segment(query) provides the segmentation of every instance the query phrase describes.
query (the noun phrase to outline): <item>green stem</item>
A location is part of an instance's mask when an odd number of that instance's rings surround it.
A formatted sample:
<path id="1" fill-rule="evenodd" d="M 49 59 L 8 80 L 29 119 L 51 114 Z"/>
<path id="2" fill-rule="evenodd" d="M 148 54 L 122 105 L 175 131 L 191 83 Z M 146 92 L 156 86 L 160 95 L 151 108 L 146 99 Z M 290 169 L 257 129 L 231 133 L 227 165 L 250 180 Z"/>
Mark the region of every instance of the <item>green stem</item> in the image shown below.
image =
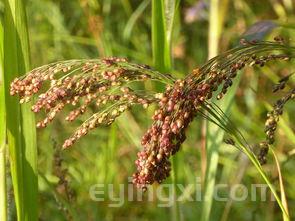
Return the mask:
<path id="1" fill-rule="evenodd" d="M 233 137 L 236 141 L 236 145 L 235 146 L 244 153 L 245 153 L 250 160 L 256 168 L 266 183 L 269 187 L 275 198 L 283 214 L 284 220 L 285 220 L 289 221 L 290 219 L 287 210 L 286 210 L 284 205 L 281 201 L 281 200 L 277 194 L 275 189 L 271 183 L 267 176 L 263 170 L 256 156 L 248 146 L 243 137 L 236 127 L 227 116 L 221 109 L 217 111 L 213 108 L 211 113 L 210 113 L 213 118 L 220 122 L 227 124 L 229 128 L 226 130 L 222 129 Z M 207 111 L 210 112 L 210 110 Z"/>
<path id="2" fill-rule="evenodd" d="M 169 45 L 170 45 L 167 38 L 166 28 L 165 17 L 165 9 L 164 4 L 165 4 L 164 0 L 152 0 L 152 41 L 153 63 L 154 65 L 159 71 L 164 72 L 169 71 L 171 68 L 171 58 Z"/>
<path id="3" fill-rule="evenodd" d="M 210 8 L 209 27 L 209 37 L 208 46 L 209 44 L 208 51 L 208 57 L 209 59 L 217 55 L 218 53 L 219 38 L 220 32 L 220 28 L 219 19 L 217 19 L 219 16 L 219 9 L 218 4 L 219 6 L 219 0 L 211 0 L 210 3 Z"/>
<path id="4" fill-rule="evenodd" d="M 6 151 L 5 145 L 0 147 L 0 216 L 2 221 L 6 221 L 7 219 L 7 199 L 6 180 Z"/>
<path id="5" fill-rule="evenodd" d="M 202 212 L 201 221 L 208 221 L 210 217 L 211 207 L 212 209 L 213 200 L 214 188 L 216 180 L 215 179 L 217 172 L 218 161 L 219 157 L 218 148 L 223 139 L 224 132 L 216 125 L 210 122 L 204 122 L 202 131 L 204 131 L 203 137 L 206 137 L 206 143 L 205 141 L 206 149 L 202 147 L 202 155 L 207 155 L 207 159 L 202 160 L 206 162 L 205 169 L 206 167 L 205 180 L 205 184 L 204 201 L 202 205 Z M 210 3 L 209 27 L 208 48 L 208 59 L 212 58 L 218 54 L 218 50 L 220 31 L 220 26 L 223 25 L 219 23 L 219 6 L 219 0 L 211 0 Z"/>
<path id="6" fill-rule="evenodd" d="M 1 19 L 0 30 L 0 104 L 1 102 L 0 109 L 0 162 L 0 217 L 1 217 L 3 221 L 7 221 L 7 193 L 6 188 L 7 190 L 6 183 L 6 120 L 5 99 L 5 87 L 4 80 L 3 59 L 3 43 L 4 45 L 3 36 L 3 28 L 2 21 Z"/>
<path id="7" fill-rule="evenodd" d="M 37 178 L 37 153 L 36 138 L 35 121 L 34 116 L 30 109 L 31 103 L 20 106 L 18 100 L 10 95 L 9 85 L 14 78 L 25 73 L 29 70 L 29 43 L 27 30 L 25 5 L 23 0 L 5 0 L 4 33 L 4 70 L 5 94 L 7 122 L 7 137 L 12 180 L 16 207 L 18 220 L 22 220 L 34 221 L 38 219 L 37 202 L 38 187 Z"/>
<path id="8" fill-rule="evenodd" d="M 260 164 L 255 156 L 246 148 L 242 145 L 241 144 L 241 149 L 242 147 L 243 151 L 248 157 L 259 172 L 266 183 L 269 187 L 277 202 L 280 208 L 283 213 L 285 220 L 290 221 L 289 215 L 285 209 L 284 205 L 282 204 L 281 200 L 276 191 L 274 187 L 269 179 L 263 170 Z"/>
<path id="9" fill-rule="evenodd" d="M 173 22 L 179 1 L 169 0 L 170 1 L 160 0 L 152 0 L 152 37 L 153 61 L 154 65 L 158 70 L 163 72 L 167 71 L 171 71 L 172 67 L 172 58 L 171 54 L 172 40 Z M 172 159 L 172 170 L 171 174 L 172 182 L 174 186 L 173 191 L 174 196 L 173 198 L 174 200 L 172 210 L 172 220 L 179 221 L 181 220 L 180 216 L 180 212 L 179 203 L 177 200 L 176 188 L 177 186 L 177 158 L 174 156 Z"/>
<path id="10" fill-rule="evenodd" d="M 273 148 L 270 147 L 270 149 L 272 153 L 276 163 L 278 172 L 280 186 L 281 198 L 282 204 L 285 210 L 286 214 L 284 212 L 283 215 L 283 220 L 285 221 L 289 221 L 289 214 L 287 201 L 284 187 L 283 180 L 282 176 L 281 171 L 280 165 L 277 157 L 273 149 Z M 285 215 L 287 214 L 287 216 Z"/>
<path id="11" fill-rule="evenodd" d="M 180 221 L 181 219 L 179 204 L 177 200 L 177 182 L 178 178 L 177 171 L 177 159 L 175 154 L 172 158 L 172 169 L 171 178 L 173 185 L 173 197 L 174 201 L 173 206 L 173 220 L 176 221 Z"/>

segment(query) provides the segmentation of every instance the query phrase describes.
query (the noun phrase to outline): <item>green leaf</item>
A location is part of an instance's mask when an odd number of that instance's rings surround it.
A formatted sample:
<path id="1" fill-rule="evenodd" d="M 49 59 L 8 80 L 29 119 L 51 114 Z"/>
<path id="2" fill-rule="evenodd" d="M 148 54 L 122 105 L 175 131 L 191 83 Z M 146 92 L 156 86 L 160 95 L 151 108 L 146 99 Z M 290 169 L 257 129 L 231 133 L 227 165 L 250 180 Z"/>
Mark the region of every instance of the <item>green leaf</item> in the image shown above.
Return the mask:
<path id="1" fill-rule="evenodd" d="M 180 1 L 181 0 L 165 0 L 165 18 L 166 36 L 169 48 L 171 47 L 172 39 L 173 26 L 175 17 L 175 13 L 179 5 Z"/>
<path id="2" fill-rule="evenodd" d="M 1 121 L 0 128 L 0 217 L 2 217 L 2 220 L 5 221 L 7 220 L 7 201 L 6 180 L 6 120 L 5 99 L 5 89 L 4 80 L 3 59 L 3 26 L 2 21 L 1 19 L 0 30 L 0 104 L 1 102 L 0 109 L 0 123 Z"/>
<path id="3" fill-rule="evenodd" d="M 172 58 L 171 54 L 172 40 L 173 22 L 179 1 L 169 0 L 152 0 L 152 35 L 153 57 L 153 63 L 155 67 L 159 70 L 163 72 L 171 71 L 172 67 Z M 172 220 L 178 221 L 181 220 L 179 204 L 176 198 L 176 188 L 178 178 L 177 171 L 177 159 L 175 154 L 172 159 L 172 170 L 171 179 L 174 186 L 173 190 L 174 200 L 172 210 Z"/>
<path id="4" fill-rule="evenodd" d="M 204 201 L 202 209 L 202 221 L 210 220 L 210 213 L 212 208 L 213 200 L 214 188 L 216 180 L 218 162 L 219 158 L 219 148 L 223 141 L 224 134 L 224 130 L 212 122 L 208 122 L 207 125 L 206 150 L 207 148 L 207 166 L 206 171 L 205 184 Z M 222 112 L 228 113 L 229 110 L 233 101 L 236 90 L 237 90 L 240 79 L 240 76 L 235 80 L 235 84 L 224 98 L 219 102 L 218 101 L 218 106 L 224 111 Z"/>
<path id="5" fill-rule="evenodd" d="M 165 20 L 165 13 L 164 0 L 152 0 L 152 43 L 153 59 L 153 63 L 156 69 L 162 72 L 168 72 L 171 67 L 170 49 L 169 46 L 167 39 L 166 27 Z"/>
<path id="6" fill-rule="evenodd" d="M 136 22 L 140 17 L 143 13 L 145 9 L 146 9 L 150 2 L 150 0 L 144 0 L 132 14 L 129 19 L 124 29 L 123 34 L 123 38 L 126 40 L 130 38 L 132 30 Z"/>
<path id="7" fill-rule="evenodd" d="M 26 23 L 26 17 L 24 3 L 22 0 L 5 0 L 4 39 L 4 63 L 6 94 L 7 131 L 8 145 L 12 177 L 17 213 L 18 220 L 27 220 L 32 221 L 37 220 L 37 196 L 38 192 L 37 173 L 37 153 L 36 138 L 35 121 L 33 113 L 30 110 L 31 103 L 20 106 L 17 99 L 10 96 L 9 91 L 9 86 L 12 80 L 16 77 L 23 74 L 29 70 L 29 52 L 28 37 Z"/>
<path id="8" fill-rule="evenodd" d="M 218 151 L 219 147 L 223 141 L 224 131 L 218 126 L 211 122 L 206 122 L 206 147 L 207 155 L 206 164 L 205 183 L 204 202 L 202 205 L 202 213 L 201 220 L 206 221 L 210 220 L 210 215 L 212 207 L 213 201 L 214 188 L 216 180 L 217 169 L 219 157 L 219 153 Z M 224 23 L 224 18 L 225 14 L 222 14 L 219 10 L 219 5 L 222 5 L 219 0 L 211 0 L 210 3 L 209 31 L 208 36 L 209 36 L 208 47 L 208 57 L 211 58 L 218 54 L 219 39 L 223 25 L 222 20 Z M 234 97 L 235 92 L 237 88 L 238 83 L 236 81 L 236 86 L 227 94 L 226 98 L 223 99 L 221 104 L 219 105 L 224 112 L 228 111 Z M 221 11 L 225 11 L 228 3 L 227 1 L 223 1 L 224 4 Z"/>

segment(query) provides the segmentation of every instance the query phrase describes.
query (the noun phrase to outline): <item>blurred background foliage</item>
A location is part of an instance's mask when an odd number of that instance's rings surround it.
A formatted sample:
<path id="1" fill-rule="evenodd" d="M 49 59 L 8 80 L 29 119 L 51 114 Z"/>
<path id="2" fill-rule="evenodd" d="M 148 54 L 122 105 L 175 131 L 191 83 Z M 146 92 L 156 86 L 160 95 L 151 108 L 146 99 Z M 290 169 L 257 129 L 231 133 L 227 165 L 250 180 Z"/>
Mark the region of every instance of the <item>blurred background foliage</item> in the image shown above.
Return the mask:
<path id="1" fill-rule="evenodd" d="M 134 162 L 140 143 L 141 136 L 151 123 L 151 116 L 154 106 L 145 111 L 139 107 L 125 114 L 109 128 L 100 127 L 67 151 L 59 151 L 63 140 L 73 132 L 78 123 L 64 123 L 62 114 L 48 128 L 38 131 L 39 181 L 40 220 L 171 220 L 171 208 L 157 207 L 158 201 L 148 202 L 145 195 L 142 202 L 128 202 L 126 194 L 123 207 L 113 208 L 108 206 L 111 201 L 106 194 L 104 202 L 96 202 L 90 199 L 89 188 L 95 184 L 115 184 L 115 189 L 119 190 L 119 184 L 128 184 L 128 179 L 135 170 Z M 151 38 L 151 0 L 26 0 L 32 68 L 55 61 L 77 58 L 94 58 L 108 56 L 126 57 L 134 62 L 152 65 Z M 278 97 L 271 95 L 272 83 L 277 82 L 279 78 L 295 70 L 294 62 L 287 66 L 283 64 L 268 65 L 259 70 L 249 68 L 245 70 L 230 112 L 230 117 L 238 126 L 250 143 L 255 144 L 264 139 L 264 122 L 267 112 Z M 263 20 L 274 20 L 280 24 L 270 35 L 270 39 L 278 33 L 287 39 L 294 37 L 295 30 L 284 27 L 295 23 L 295 2 L 291 0 L 234 0 L 219 0 L 223 22 L 219 44 L 219 52 L 224 51 L 237 45 L 242 34 L 254 23 Z M 173 75 L 183 77 L 208 59 L 208 24 L 210 1 L 194 0 L 181 0 L 174 24 L 172 52 L 174 61 Z M 295 178 L 294 170 L 295 166 L 295 119 L 292 115 L 295 110 L 295 104 L 290 102 L 280 122 L 275 145 L 275 152 L 280 162 L 291 219 L 295 219 L 295 192 L 294 188 Z M 271 201 L 268 194 L 266 203 L 260 200 L 252 201 L 249 197 L 244 201 L 213 202 L 210 220 L 281 220 L 281 213 L 275 201 Z M 224 144 L 219 147 L 220 155 L 218 164 L 217 183 L 229 184 L 229 188 L 221 189 L 221 195 L 227 196 L 231 185 L 241 183 L 250 188 L 252 184 L 264 182 L 245 156 L 231 146 Z M 201 168 L 202 160 L 200 149 L 202 144 L 201 129 L 201 118 L 198 117 L 187 132 L 187 139 L 177 157 L 178 183 L 184 184 L 195 183 L 196 177 L 204 178 Z M 179 204 L 183 220 L 196 220 L 200 217 L 202 202 L 190 202 L 185 200 Z M 278 187 L 278 174 L 272 155 L 268 155 L 268 163 L 264 167 L 274 184 Z M 195 196 L 196 189 L 188 188 L 183 192 Z M 62 176 L 68 181 L 67 185 L 61 184 Z M 0 8 L 3 13 L 3 3 Z M 169 178 L 165 183 L 170 183 Z"/>

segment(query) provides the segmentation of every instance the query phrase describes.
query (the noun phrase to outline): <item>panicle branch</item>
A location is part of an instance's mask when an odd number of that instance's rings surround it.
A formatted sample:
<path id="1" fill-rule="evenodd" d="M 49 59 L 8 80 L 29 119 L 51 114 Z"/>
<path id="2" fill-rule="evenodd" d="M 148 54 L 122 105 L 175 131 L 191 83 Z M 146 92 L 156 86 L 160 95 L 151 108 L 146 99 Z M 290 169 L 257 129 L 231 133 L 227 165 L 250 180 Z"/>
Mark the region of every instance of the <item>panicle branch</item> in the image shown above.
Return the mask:
<path id="1" fill-rule="evenodd" d="M 175 79 L 171 75 L 160 73 L 145 65 L 133 64 L 122 58 L 111 58 L 87 60 L 74 60 L 58 62 L 40 67 L 33 70 L 23 77 L 15 79 L 11 84 L 11 95 L 19 95 L 21 103 L 26 102 L 35 94 L 39 93 L 45 87 L 32 107 L 32 111 L 37 112 L 43 110 L 48 114 L 45 118 L 37 123 L 37 127 L 44 127 L 53 120 L 55 116 L 67 106 L 71 106 L 73 110 L 67 115 L 66 120 L 70 122 L 82 115 L 94 105 L 97 111 L 80 126 L 71 137 L 64 142 L 63 147 L 67 148 L 71 146 L 79 139 L 84 136 L 91 130 L 102 124 L 109 125 L 126 110 L 137 103 L 145 108 L 152 103 L 156 103 L 159 107 L 152 116 L 153 123 L 142 138 L 143 149 L 138 153 L 138 158 L 135 163 L 137 171 L 133 176 L 133 182 L 139 187 L 145 189 L 147 185 L 156 182 L 160 183 L 169 176 L 171 168 L 169 158 L 179 150 L 181 145 L 186 139 L 185 131 L 194 118 L 198 114 L 215 121 L 222 127 L 245 142 L 241 134 L 234 128 L 229 127 L 230 119 L 225 119 L 216 106 L 208 105 L 212 97 L 217 93 L 217 99 L 221 99 L 232 85 L 238 71 L 248 66 L 263 67 L 266 63 L 276 60 L 289 60 L 295 56 L 295 48 L 285 43 L 280 37 L 273 42 L 260 42 L 241 40 L 241 45 L 222 54 L 210 60 L 200 67 L 195 69 L 183 79 Z M 148 80 L 162 82 L 166 87 L 165 92 L 133 90 L 131 85 L 137 82 L 144 82 Z M 280 114 L 280 110 L 287 100 L 294 98 L 294 89 L 288 95 L 282 99 L 271 116 Z M 273 120 L 267 120 L 268 143 L 272 140 Z M 285 81 L 281 81 L 275 90 L 285 87 Z M 200 110 L 207 110 L 206 114 Z"/>
<path id="2" fill-rule="evenodd" d="M 151 70 L 148 66 L 144 65 L 133 64 L 122 58 L 104 58 L 106 59 L 84 60 L 73 60 L 54 63 L 37 68 L 31 71 L 23 77 L 15 79 L 11 84 L 10 95 L 19 95 L 20 99 L 20 103 L 27 102 L 32 98 L 32 96 L 40 91 L 42 87 L 48 89 L 39 95 L 37 100 L 32 107 L 32 111 L 37 113 L 43 110 L 47 113 L 46 117 L 37 123 L 37 128 L 45 128 L 55 117 L 59 113 L 68 105 L 74 108 L 65 119 L 68 121 L 73 121 L 84 113 L 94 104 L 99 111 L 84 122 L 70 138 L 66 140 L 63 146 L 65 148 L 69 147 L 77 140 L 101 124 L 111 124 L 114 120 L 118 116 L 131 106 L 137 104 L 141 105 L 145 108 L 150 104 L 157 101 L 156 93 L 147 91 L 132 90 L 131 85 L 136 82 L 144 82 L 148 80 L 161 82 L 168 85 L 172 85 L 175 80 L 172 76 Z"/>
<path id="3" fill-rule="evenodd" d="M 271 111 L 268 112 L 267 117 L 265 124 L 265 128 L 266 140 L 259 143 L 260 151 L 258 155 L 258 159 L 262 165 L 266 163 L 266 157 L 269 149 L 269 145 L 272 145 L 275 141 L 275 133 L 280 117 L 283 113 L 284 106 L 290 101 L 295 99 L 295 88 L 294 84 L 290 84 L 291 88 L 289 88 L 288 92 L 281 97 L 281 98 L 277 100 L 273 106 Z M 293 73 L 281 79 L 278 84 L 275 85 L 273 89 L 273 93 L 284 89 L 290 78 L 293 74 Z"/>
<path id="4" fill-rule="evenodd" d="M 133 182 L 139 187 L 146 189 L 146 185 L 156 182 L 160 183 L 169 176 L 171 168 L 169 158 L 179 150 L 181 145 L 186 140 L 185 131 L 186 129 L 197 114 L 202 113 L 200 110 L 206 108 L 208 113 L 202 116 L 215 121 L 229 133 L 239 139 L 246 147 L 251 149 L 242 135 L 234 125 L 228 120 L 223 119 L 224 114 L 218 115 L 214 106 L 208 104 L 214 93 L 218 90 L 217 99 L 221 99 L 232 85 L 238 71 L 248 66 L 255 66 L 262 67 L 268 62 L 276 60 L 288 60 L 294 56 L 295 48 L 284 44 L 281 40 L 278 42 L 249 42 L 242 40 L 242 45 L 216 57 L 210 60 L 200 68 L 194 69 L 185 79 L 176 81 L 173 87 L 168 86 L 159 103 L 159 109 L 155 111 L 153 118 L 154 122 L 150 129 L 146 132 L 142 139 L 143 150 L 138 153 L 138 158 L 135 162 L 138 171 L 133 176 Z"/>

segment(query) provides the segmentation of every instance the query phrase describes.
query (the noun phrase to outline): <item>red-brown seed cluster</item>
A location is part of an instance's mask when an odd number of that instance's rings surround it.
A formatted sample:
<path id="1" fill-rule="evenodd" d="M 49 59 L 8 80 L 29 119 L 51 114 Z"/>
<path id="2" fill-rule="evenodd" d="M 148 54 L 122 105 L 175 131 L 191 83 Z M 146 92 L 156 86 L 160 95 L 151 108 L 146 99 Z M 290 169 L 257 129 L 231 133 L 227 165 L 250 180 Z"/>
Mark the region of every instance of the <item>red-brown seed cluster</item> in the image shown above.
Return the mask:
<path id="1" fill-rule="evenodd" d="M 156 72 L 145 66 L 129 63 L 125 58 L 106 58 L 100 60 L 78 61 L 76 60 L 63 62 L 49 65 L 35 69 L 22 78 L 15 79 L 11 84 L 10 91 L 11 95 L 19 94 L 21 103 L 28 101 L 32 95 L 40 91 L 42 85 L 49 86 L 49 89 L 40 95 L 35 103 L 32 107 L 32 111 L 36 113 L 45 110 L 46 114 L 45 118 L 37 123 L 38 128 L 46 127 L 63 108 L 68 105 L 75 108 L 70 112 L 66 118 L 67 121 L 73 121 L 86 112 L 90 105 L 95 106 L 104 110 L 95 114 L 89 119 L 75 132 L 73 136 L 66 140 L 63 146 L 65 148 L 70 146 L 77 140 L 88 133 L 92 129 L 101 124 L 111 124 L 114 120 L 117 117 L 129 107 L 135 104 L 140 104 L 145 108 L 151 103 L 157 100 L 154 96 L 148 95 L 134 91 L 129 87 L 129 83 L 150 80 L 161 80 L 173 82 L 172 78 L 163 77 L 161 73 Z"/>
<path id="2" fill-rule="evenodd" d="M 145 188 L 149 184 L 156 182 L 160 183 L 169 176 L 171 168 L 169 160 L 170 156 L 176 153 L 186 138 L 185 131 L 195 116 L 205 103 L 212 98 L 214 92 L 219 91 L 216 98 L 220 100 L 232 85 L 238 71 L 247 66 L 255 66 L 263 67 L 267 61 L 279 60 L 289 60 L 289 55 L 281 54 L 268 54 L 275 50 L 280 51 L 288 49 L 282 38 L 278 38 L 273 42 L 262 42 L 241 40 L 241 46 L 212 59 L 200 68 L 196 69 L 183 80 L 177 80 L 168 74 L 164 74 L 151 70 L 149 66 L 129 63 L 126 59 L 116 58 L 110 58 L 90 60 L 73 60 L 52 64 L 35 69 L 23 78 L 16 79 L 12 82 L 10 91 L 11 95 L 19 94 L 21 103 L 28 101 L 32 95 L 37 93 L 49 84 L 49 89 L 41 94 L 32 108 L 35 113 L 45 109 L 47 116 L 41 121 L 37 123 L 37 127 L 45 127 L 66 105 L 71 106 L 72 110 L 66 117 L 66 121 L 73 121 L 87 111 L 90 105 L 97 107 L 98 111 L 82 124 L 69 139 L 64 142 L 63 147 L 67 148 L 71 146 L 79 139 L 101 124 L 109 125 L 128 108 L 135 104 L 139 104 L 146 108 L 151 103 L 157 102 L 159 106 L 153 116 L 153 123 L 142 139 L 143 150 L 139 152 L 136 162 L 137 171 L 133 176 L 133 182 L 139 187 Z M 132 90 L 131 83 L 152 80 L 160 81 L 167 85 L 165 92 L 154 95 L 155 93 Z M 273 132 L 276 126 L 277 119 L 275 115 L 279 116 L 286 99 L 294 98 L 294 90 L 286 97 L 277 104 L 266 125 L 267 140 L 266 145 L 272 143 Z M 264 144 L 262 144 L 261 160 L 267 152 Z M 286 85 L 282 80 L 275 90 L 281 89 Z"/>
<path id="3" fill-rule="evenodd" d="M 173 87 L 168 87 L 166 91 L 161 98 L 158 109 L 153 116 L 154 122 L 152 126 L 142 138 L 143 150 L 138 153 L 138 158 L 135 163 L 138 171 L 133 175 L 133 182 L 139 187 L 146 188 L 147 185 L 156 182 L 160 183 L 170 174 L 170 167 L 169 157 L 177 152 L 185 139 L 185 130 L 194 117 L 197 112 L 207 100 L 211 99 L 213 94 L 221 86 L 221 90 L 217 96 L 217 99 L 221 99 L 233 83 L 233 79 L 237 76 L 237 72 L 247 66 L 257 65 L 263 67 L 266 62 L 278 59 L 287 60 L 289 56 L 282 54 L 272 54 L 265 56 L 258 56 L 253 53 L 235 58 L 231 53 L 227 55 L 229 61 L 225 62 L 224 57 L 218 57 L 208 62 L 210 64 L 194 70 L 185 80 L 177 80 Z M 255 41 L 247 44 L 256 45 Z M 224 67 L 223 63 L 227 63 Z"/>
<path id="4" fill-rule="evenodd" d="M 269 145 L 273 144 L 275 141 L 275 133 L 280 116 L 283 114 L 283 110 L 284 106 L 289 100 L 294 99 L 295 99 L 295 88 L 293 88 L 285 95 L 281 98 L 273 105 L 273 109 L 267 114 L 267 119 L 265 123 L 265 127 L 266 141 L 261 142 L 260 145 L 260 151 L 258 155 L 258 159 L 261 164 L 265 164 L 266 162 L 266 157 L 269 149 Z M 280 83 L 282 82 L 281 80 Z"/>
<path id="5" fill-rule="evenodd" d="M 131 106 L 135 104 L 141 104 L 145 108 L 153 101 L 146 97 L 140 96 L 132 93 L 132 90 L 129 88 L 121 88 L 123 95 L 103 95 L 97 98 L 96 105 L 106 104 L 108 102 L 112 102 L 116 104 L 111 106 L 105 110 L 97 113 L 91 116 L 91 118 L 84 122 L 76 131 L 73 135 L 64 142 L 63 148 L 67 148 L 71 146 L 79 139 L 89 133 L 89 131 L 94 129 L 103 124 L 109 125 L 119 116 L 126 110 Z M 86 109 L 86 106 L 82 106 L 71 112 L 66 118 L 66 120 L 71 121 L 75 119 L 79 115 L 84 113 Z"/>
<path id="6" fill-rule="evenodd" d="M 196 115 L 197 109 L 201 107 L 204 102 L 212 97 L 212 93 L 214 92 L 224 79 L 224 75 L 218 74 L 214 71 L 213 71 L 208 74 L 209 75 L 208 79 L 197 84 L 193 84 L 195 83 L 193 78 L 187 78 L 186 81 L 182 80 L 177 80 L 173 87 L 168 87 L 163 95 L 161 96 L 159 104 L 159 109 L 155 111 L 153 118 L 154 122 L 152 126 L 143 137 L 142 140 L 143 150 L 138 153 L 138 158 L 135 163 L 138 171 L 133 175 L 133 182 L 139 187 L 146 188 L 146 185 L 156 182 L 160 183 L 169 176 L 171 166 L 169 160 L 170 156 L 176 153 L 186 138 L 185 134 L 185 130 Z M 199 75 L 199 69 L 194 69 L 194 75 Z"/>
<path id="7" fill-rule="evenodd" d="M 188 100 L 184 93 L 185 86 L 186 82 L 182 80 L 177 80 L 173 87 L 168 87 L 165 93 L 160 96 L 159 109 L 155 111 L 153 118 L 154 122 L 150 129 L 145 134 L 142 139 L 143 150 L 138 153 L 138 158 L 136 161 L 137 172 L 133 176 L 133 182 L 139 187 L 144 188 L 149 184 L 156 182 L 160 183 L 169 176 L 171 168 L 169 157 L 177 152 L 185 139 L 185 130 L 195 115 L 195 111 L 192 100 Z"/>
<path id="8" fill-rule="evenodd" d="M 17 78 L 11 83 L 10 94 L 13 95 L 17 94 L 22 98 L 20 101 L 20 103 L 22 103 L 28 100 L 30 96 L 38 92 L 40 89 L 42 85 L 42 81 L 37 77 L 38 75 L 39 74 L 35 73 L 27 77 L 23 80 L 21 80 Z"/>
<path id="9" fill-rule="evenodd" d="M 111 57 L 107 57 L 109 58 L 103 58 L 102 61 L 103 63 L 110 67 L 111 66 L 119 62 L 125 62 L 129 61 L 125 58 Z"/>

